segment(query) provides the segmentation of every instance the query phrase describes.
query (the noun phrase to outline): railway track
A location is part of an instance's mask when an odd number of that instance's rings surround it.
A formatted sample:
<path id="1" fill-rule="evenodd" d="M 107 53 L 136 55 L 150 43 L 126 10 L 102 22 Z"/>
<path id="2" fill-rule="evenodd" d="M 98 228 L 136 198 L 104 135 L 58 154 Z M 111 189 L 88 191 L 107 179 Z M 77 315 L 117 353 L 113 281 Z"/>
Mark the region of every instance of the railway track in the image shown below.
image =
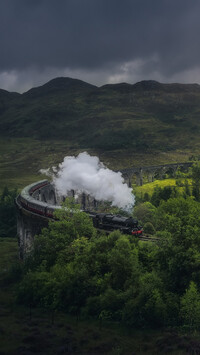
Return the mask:
<path id="1" fill-rule="evenodd" d="M 147 235 L 142 235 L 144 236 L 139 237 L 139 240 L 143 241 L 154 242 L 158 242 L 159 240 L 159 238 L 153 237 L 151 237 Z"/>
<path id="2" fill-rule="evenodd" d="M 160 241 L 159 240 L 159 238 L 153 237 L 146 235 L 144 235 L 142 236 L 135 237 L 140 241 L 156 242 Z M 108 235 L 109 234 L 115 230 L 117 229 L 115 229 L 111 230 L 99 228 L 96 228 L 98 232 L 104 232 Z"/>

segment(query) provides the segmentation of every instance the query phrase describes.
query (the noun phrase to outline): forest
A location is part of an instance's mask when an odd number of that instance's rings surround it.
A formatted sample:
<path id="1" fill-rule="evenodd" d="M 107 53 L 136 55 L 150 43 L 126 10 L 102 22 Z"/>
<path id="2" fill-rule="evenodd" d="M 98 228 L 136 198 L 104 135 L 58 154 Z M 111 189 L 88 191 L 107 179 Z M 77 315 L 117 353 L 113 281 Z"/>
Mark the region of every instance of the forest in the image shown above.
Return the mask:
<path id="1" fill-rule="evenodd" d="M 87 214 L 81 212 L 73 200 L 66 200 L 62 209 L 55 212 L 56 220 L 49 223 L 49 227 L 42 230 L 41 234 L 35 237 L 34 247 L 23 263 L 16 263 L 8 277 L 15 285 L 14 297 L 16 306 L 25 306 L 31 310 L 39 308 L 48 312 L 53 315 L 57 312 L 65 313 L 80 320 L 95 320 L 99 322 L 109 322 L 120 324 L 129 329 L 177 329 L 187 332 L 198 332 L 200 325 L 200 193 L 200 164 L 196 162 L 187 174 L 177 171 L 176 186 L 155 187 L 151 194 L 136 195 L 136 203 L 133 214 L 144 227 L 144 233 L 158 238 L 156 242 L 144 242 L 133 236 L 121 234 L 118 230 L 109 234 L 99 233 L 93 226 L 92 221 Z M 1 222 L 0 229 L 1 237 L 6 237 L 6 228 L 9 236 L 14 236 L 16 232 L 13 228 L 13 198 L 16 194 L 15 190 L 3 189 L 0 205 L 1 221 L 5 220 L 3 213 L 12 216 L 6 220 L 7 226 Z"/>

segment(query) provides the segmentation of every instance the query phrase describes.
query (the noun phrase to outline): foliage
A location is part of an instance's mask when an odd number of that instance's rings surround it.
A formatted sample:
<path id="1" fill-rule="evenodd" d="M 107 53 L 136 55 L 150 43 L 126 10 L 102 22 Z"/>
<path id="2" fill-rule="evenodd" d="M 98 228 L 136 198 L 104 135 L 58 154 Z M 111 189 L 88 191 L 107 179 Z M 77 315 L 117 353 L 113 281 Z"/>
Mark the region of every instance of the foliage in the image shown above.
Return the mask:
<path id="1" fill-rule="evenodd" d="M 79 211 L 71 199 L 66 203 L 61 211 L 56 212 L 56 221 L 51 223 L 48 229 L 44 229 L 40 235 L 36 237 L 33 253 L 26 259 L 24 267 L 24 276 L 18 289 L 17 301 L 54 310 L 60 310 L 87 318 L 96 318 L 101 322 L 105 320 L 119 321 L 129 326 L 136 327 L 147 327 L 176 326 L 183 325 L 197 329 L 200 323 L 199 306 L 199 291 L 195 285 L 199 285 L 200 277 L 199 267 L 200 257 L 200 203 L 189 196 L 169 197 L 165 189 L 166 200 L 162 199 L 157 207 L 148 202 L 135 206 L 135 215 L 144 222 L 145 231 L 156 235 L 159 239 L 158 243 L 144 243 L 129 235 L 123 235 L 118 231 L 114 231 L 108 235 L 96 233 L 87 214 Z"/>
<path id="2" fill-rule="evenodd" d="M 144 195 L 144 201 L 146 202 L 150 200 L 150 198 L 148 192 L 145 192 Z"/>
<path id="3" fill-rule="evenodd" d="M 151 197 L 151 203 L 157 207 L 159 206 L 161 200 L 167 201 L 170 197 L 177 197 L 178 193 L 177 189 L 175 187 L 165 186 L 163 189 L 159 186 L 155 188 L 153 193 Z"/>
<path id="4" fill-rule="evenodd" d="M 191 329 L 198 329 L 200 326 L 200 293 L 198 292 L 196 284 L 193 282 L 191 282 L 188 289 L 186 289 L 185 293 L 181 298 L 181 302 L 180 315 L 183 320 L 185 325 L 186 325 Z"/>
<path id="5" fill-rule="evenodd" d="M 93 319 L 98 314 L 97 320 L 83 319 L 83 312 L 81 322 L 77 317 L 73 317 L 66 314 L 64 309 L 59 311 L 57 307 L 57 299 L 50 300 L 51 295 L 55 293 L 58 283 L 54 280 L 49 280 L 49 274 L 43 274 L 42 283 L 40 285 L 44 291 L 44 283 L 46 292 L 43 302 L 45 306 L 35 307 L 31 303 L 26 306 L 17 305 L 14 301 L 14 290 L 20 286 L 14 278 L 12 283 L 7 284 L 3 288 L 2 279 L 7 279 L 7 274 L 9 274 L 9 266 L 16 263 L 18 256 L 17 240 L 14 238 L 0 238 L 0 262 L 1 270 L 0 274 L 1 282 L 0 292 L 1 312 L 1 324 L 0 344 L 2 354 L 19 354 L 21 350 L 27 354 L 31 352 L 40 353 L 51 353 L 56 354 L 65 351 L 70 351 L 80 354 L 96 353 L 98 348 L 98 353 L 105 353 L 105 351 L 112 354 L 129 354 L 130 351 L 146 353 L 147 349 L 149 355 L 159 354 L 166 350 L 166 352 L 173 347 L 175 353 L 180 354 L 180 343 L 185 347 L 181 349 L 181 353 L 194 352 L 198 345 L 198 332 L 194 335 L 186 335 L 173 330 L 160 328 L 155 330 L 144 329 L 144 323 L 141 329 L 134 330 L 129 327 L 124 327 L 121 320 L 120 325 L 112 323 L 113 313 L 110 308 L 116 309 L 121 307 L 123 299 L 121 292 L 108 289 L 101 301 L 107 306 L 103 311 L 99 311 L 95 296 L 91 301 L 87 297 L 87 304 L 89 308 L 94 310 Z M 176 300 L 170 294 L 167 298 L 166 308 L 170 314 L 168 304 L 174 305 L 174 309 L 170 307 L 176 320 L 177 315 L 176 308 Z M 115 312 L 116 320 L 122 319 L 122 312 Z M 48 293 L 48 289 L 52 289 L 55 285 L 55 291 Z M 150 244 L 143 244 L 143 246 L 150 247 Z M 177 324 L 171 319 L 172 325 Z M 53 304 L 49 309 L 48 304 Z M 86 308 L 85 318 L 88 313 Z M 69 347 L 66 346 L 66 339 Z"/>
<path id="6" fill-rule="evenodd" d="M 183 196 L 186 197 L 191 195 L 190 185 L 189 184 L 188 179 L 185 179 L 184 184 L 184 189 Z"/>
<path id="7" fill-rule="evenodd" d="M 0 197 L 0 237 L 15 237 L 16 235 L 16 208 L 14 203 L 14 199 L 15 199 L 17 195 L 17 189 L 11 190 L 10 191 L 6 185 Z"/>
<path id="8" fill-rule="evenodd" d="M 144 202 L 146 203 L 141 203 L 136 206 L 135 205 L 134 211 L 134 215 L 140 222 L 140 223 L 144 224 L 148 222 L 150 222 L 152 223 L 154 219 L 154 215 L 156 210 L 155 206 L 153 205 L 149 202 Z"/>
<path id="9" fill-rule="evenodd" d="M 170 290 L 178 292 L 180 295 L 189 285 L 190 281 L 197 281 L 199 278 L 199 274 L 200 246 L 200 204 L 189 197 L 186 199 L 179 197 L 180 198 L 171 199 L 161 203 L 156 212 L 155 218 L 156 224 L 156 229 L 168 233 L 163 240 L 162 244 L 160 246 L 158 256 L 159 260 L 159 268 L 165 274 L 166 282 L 168 283 Z"/>
<path id="10" fill-rule="evenodd" d="M 151 222 L 146 222 L 144 225 L 144 232 L 148 234 L 153 234 L 151 235 L 155 234 L 156 231 L 155 228 Z"/>
<path id="11" fill-rule="evenodd" d="M 193 164 L 192 169 L 192 182 L 193 186 L 192 193 L 196 200 L 199 201 L 200 201 L 200 163 L 195 163 L 197 164 Z"/>
<path id="12" fill-rule="evenodd" d="M 89 216 L 85 213 L 81 212 L 78 205 L 76 205 L 72 199 L 66 199 L 63 204 L 63 208 L 55 211 L 55 215 L 56 221 L 49 221 L 49 228 L 44 228 L 40 236 L 36 236 L 34 242 L 34 248 L 31 257 L 27 259 L 26 263 L 27 267 L 35 268 L 39 266 L 39 265 L 43 265 L 44 269 L 49 270 L 55 263 L 57 259 L 61 252 L 64 253 L 65 251 L 74 240 L 81 237 L 85 237 L 90 238 L 96 234 L 96 230 L 94 229 L 92 221 Z"/>
<path id="13" fill-rule="evenodd" d="M 143 202 L 150 201 L 152 196 L 155 191 L 155 190 L 160 191 L 165 191 L 166 193 L 165 187 L 169 192 L 169 190 L 174 191 L 174 197 L 178 195 L 191 195 L 191 191 L 192 181 L 190 174 L 190 173 L 185 174 L 185 172 L 181 180 L 178 178 L 168 178 L 161 180 L 156 180 L 150 183 L 146 183 L 141 186 L 134 186 L 134 191 L 138 200 Z"/>

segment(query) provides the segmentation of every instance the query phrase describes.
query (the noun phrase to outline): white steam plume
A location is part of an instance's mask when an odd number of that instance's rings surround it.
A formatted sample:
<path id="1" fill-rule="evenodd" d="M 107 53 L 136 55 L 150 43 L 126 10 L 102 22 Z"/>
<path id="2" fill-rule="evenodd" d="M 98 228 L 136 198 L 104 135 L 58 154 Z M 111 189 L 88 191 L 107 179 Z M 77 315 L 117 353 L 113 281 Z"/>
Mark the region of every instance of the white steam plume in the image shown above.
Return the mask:
<path id="1" fill-rule="evenodd" d="M 92 156 L 85 152 L 80 154 L 76 157 L 72 156 L 65 157 L 63 162 L 59 166 L 56 173 L 54 168 L 53 180 L 55 187 L 59 194 L 66 196 L 68 191 L 72 190 L 72 189 L 78 192 L 89 194 L 97 200 L 110 201 L 113 206 L 117 206 L 120 208 L 131 208 L 134 204 L 134 196 L 132 193 L 132 189 L 127 186 L 120 172 L 115 172 L 107 168 L 100 162 L 98 157 Z"/>

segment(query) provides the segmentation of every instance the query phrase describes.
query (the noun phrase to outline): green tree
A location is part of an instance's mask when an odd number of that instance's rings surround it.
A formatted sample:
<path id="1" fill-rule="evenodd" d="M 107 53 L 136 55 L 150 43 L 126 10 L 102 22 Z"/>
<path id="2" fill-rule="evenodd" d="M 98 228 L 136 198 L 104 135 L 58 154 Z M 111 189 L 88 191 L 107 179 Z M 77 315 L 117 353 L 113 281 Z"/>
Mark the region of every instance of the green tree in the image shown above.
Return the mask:
<path id="1" fill-rule="evenodd" d="M 155 206 L 158 207 L 161 199 L 162 189 L 160 186 L 156 186 L 154 189 L 153 194 L 152 194 L 150 202 Z"/>
<path id="2" fill-rule="evenodd" d="M 178 192 L 176 188 L 174 187 L 169 186 L 165 186 L 164 188 L 159 187 L 161 186 L 156 186 L 152 195 L 151 198 L 150 202 L 155 206 L 158 207 L 160 203 L 162 200 L 167 201 L 168 199 L 174 197 L 172 198 L 178 197 Z"/>
<path id="3" fill-rule="evenodd" d="M 69 199 L 70 200 L 66 200 L 61 209 L 60 209 L 55 212 L 55 216 L 56 220 L 49 222 L 49 227 L 42 230 L 41 234 L 35 237 L 33 250 L 30 256 L 26 261 L 27 268 L 36 268 L 42 265 L 47 271 L 55 264 L 60 252 L 62 252 L 76 239 L 81 237 L 85 237 L 90 238 L 96 234 L 96 231 L 94 227 L 91 219 L 88 214 L 79 210 L 79 206 L 75 204 L 73 200 Z"/>
<path id="4" fill-rule="evenodd" d="M 192 195 L 191 194 L 189 183 L 188 184 L 188 179 L 185 179 L 184 184 L 184 193 L 185 197 Z"/>
<path id="5" fill-rule="evenodd" d="M 17 232 L 16 229 L 16 209 L 14 201 L 17 195 L 17 191 L 16 189 L 12 190 L 10 190 L 6 187 L 5 187 L 0 197 L 0 236 L 3 237 L 15 237 Z"/>
<path id="6" fill-rule="evenodd" d="M 156 231 L 155 228 L 151 222 L 146 222 L 144 225 L 144 232 L 148 234 L 153 234 L 151 235 L 155 234 Z"/>
<path id="7" fill-rule="evenodd" d="M 193 184 L 192 193 L 193 195 L 197 201 L 200 201 L 200 163 L 195 163 L 197 164 L 193 164 L 191 171 L 192 169 L 192 186 Z"/>
<path id="8" fill-rule="evenodd" d="M 149 201 L 150 199 L 148 192 L 145 192 L 144 194 L 144 198 L 143 198 L 145 202 Z"/>
<path id="9" fill-rule="evenodd" d="M 119 237 L 114 246 L 109 253 L 108 258 L 108 264 L 110 268 L 110 286 L 114 289 L 123 290 L 125 287 L 125 283 L 129 281 L 133 276 L 136 277 L 138 273 L 138 254 L 136 249 L 132 247 L 129 240 L 127 236 L 124 235 Z"/>
<path id="10" fill-rule="evenodd" d="M 156 212 L 156 229 L 162 231 L 162 233 L 166 233 L 165 237 L 160 240 L 159 248 L 157 254 L 158 265 L 165 278 L 165 282 L 168 286 L 169 290 L 181 294 L 189 285 L 190 281 L 198 280 L 199 276 L 199 272 L 200 246 L 200 204 L 191 198 L 184 199 L 182 196 L 178 198 L 172 199 L 161 203 Z"/>
<path id="11" fill-rule="evenodd" d="M 184 325 L 186 325 L 190 328 L 196 329 L 200 327 L 200 293 L 198 292 L 196 284 L 193 282 L 191 282 L 188 289 L 186 290 L 185 294 L 181 297 L 181 301 L 180 316 L 182 320 Z"/>
<path id="12" fill-rule="evenodd" d="M 149 326 L 154 327 L 162 325 L 165 323 L 166 312 L 166 308 L 164 296 L 163 292 L 164 288 L 163 283 L 161 279 L 155 271 L 144 273 L 140 278 L 139 287 L 137 291 L 133 296 L 128 298 L 123 310 L 123 319 L 126 324 L 133 326 Z"/>
<path id="13" fill-rule="evenodd" d="M 152 204 L 149 202 L 144 202 L 146 203 L 141 203 L 137 205 L 134 209 L 134 215 L 140 222 L 140 223 L 144 224 L 148 222 L 149 222 L 153 223 L 154 219 L 154 215 L 156 210 L 156 207 Z"/>

